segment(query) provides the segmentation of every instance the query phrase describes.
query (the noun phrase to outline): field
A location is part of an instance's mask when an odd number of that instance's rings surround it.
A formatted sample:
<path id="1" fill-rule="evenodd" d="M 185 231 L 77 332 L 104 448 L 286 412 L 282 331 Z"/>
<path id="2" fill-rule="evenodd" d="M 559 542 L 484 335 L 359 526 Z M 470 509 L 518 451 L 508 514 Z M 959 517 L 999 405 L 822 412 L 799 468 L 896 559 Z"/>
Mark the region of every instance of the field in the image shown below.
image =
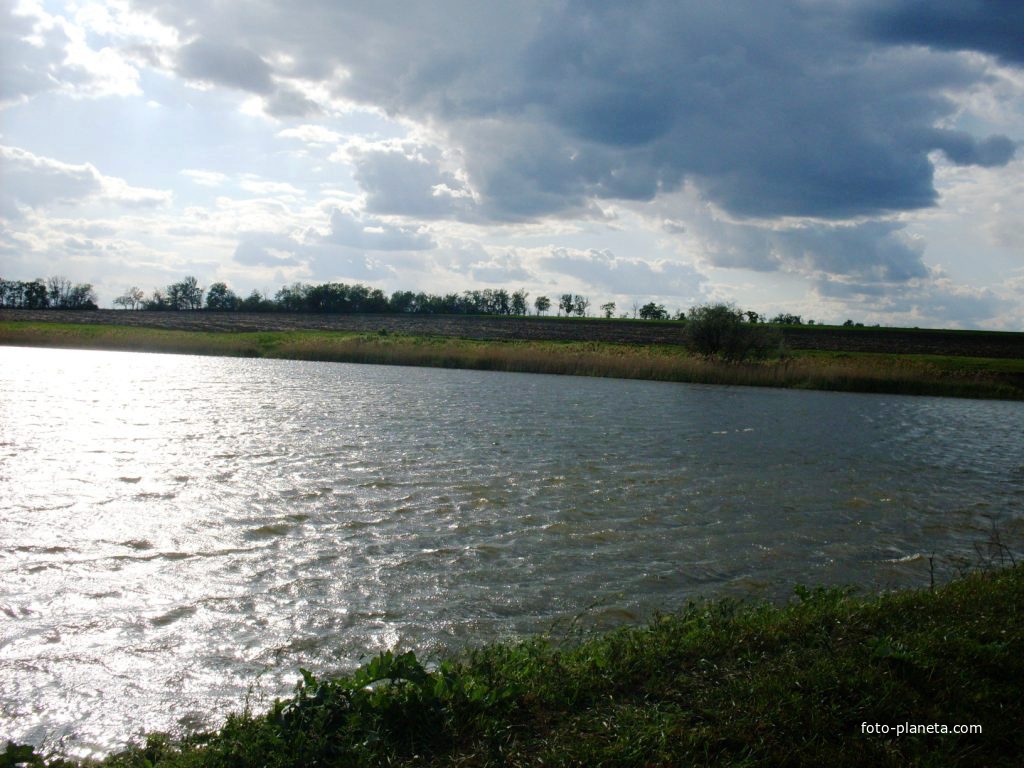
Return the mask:
<path id="1" fill-rule="evenodd" d="M 101 310 L 93 312 L 69 312 L 0 309 L 0 321 L 21 321 L 98 324 L 194 331 L 239 331 L 243 332 L 305 330 L 394 333 L 415 336 L 436 336 L 495 341 L 519 340 L 580 341 L 644 345 L 654 344 L 677 345 L 684 343 L 683 325 L 678 322 L 583 318 L 409 315 L 364 314 L 358 315 L 327 315 L 272 313 L 140 312 Z M 788 326 L 781 329 L 787 347 L 794 351 L 805 350 L 1024 359 L 1024 333 L 919 329 L 816 326 Z"/>
<path id="2" fill-rule="evenodd" d="M 789 326 L 780 328 L 786 353 L 764 361 L 736 363 L 698 357 L 687 352 L 681 323 L 564 318 L 518 318 L 467 316 L 255 314 L 195 312 L 73 312 L 0 310 L 0 344 L 165 352 L 426 366 L 613 377 L 688 382 L 924 395 L 1024 399 L 1024 334 L 934 330 Z"/>

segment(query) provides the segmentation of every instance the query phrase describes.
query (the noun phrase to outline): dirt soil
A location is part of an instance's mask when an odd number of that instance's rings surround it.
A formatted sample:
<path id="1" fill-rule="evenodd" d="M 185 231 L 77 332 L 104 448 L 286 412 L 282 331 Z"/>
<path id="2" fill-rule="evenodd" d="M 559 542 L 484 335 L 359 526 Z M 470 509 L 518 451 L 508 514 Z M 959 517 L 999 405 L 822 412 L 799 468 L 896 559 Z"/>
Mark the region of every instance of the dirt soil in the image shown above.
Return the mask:
<path id="1" fill-rule="evenodd" d="M 201 311 L 163 312 L 110 310 L 87 311 L 25 310 L 0 309 L 0 320 L 108 324 L 194 331 L 278 331 L 307 329 L 364 332 L 384 331 L 401 334 L 447 336 L 484 340 L 525 340 L 594 341 L 634 344 L 682 344 L 684 340 L 682 324 L 627 320 L 526 318 L 474 316 L 402 315 L 385 314 L 329 315 L 279 313 L 221 313 Z M 797 327 L 783 328 L 785 343 L 790 349 L 945 355 L 1000 358 L 1024 358 L 1024 334 L 941 330 Z"/>

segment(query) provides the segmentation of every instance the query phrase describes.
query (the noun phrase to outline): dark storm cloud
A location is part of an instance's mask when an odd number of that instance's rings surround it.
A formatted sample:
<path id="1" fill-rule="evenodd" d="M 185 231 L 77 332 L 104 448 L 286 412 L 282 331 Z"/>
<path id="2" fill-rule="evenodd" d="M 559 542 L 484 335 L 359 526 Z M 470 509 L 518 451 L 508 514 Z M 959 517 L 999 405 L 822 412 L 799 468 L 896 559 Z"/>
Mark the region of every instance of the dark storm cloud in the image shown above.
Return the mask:
<path id="1" fill-rule="evenodd" d="M 478 217 L 501 221 L 576 214 L 595 199 L 651 200 L 689 180 L 709 199 L 736 216 L 794 216 L 841 220 L 924 208 L 937 204 L 930 153 L 940 149 L 955 164 L 1002 165 L 1015 154 L 1012 138 L 967 135 L 936 127 L 954 122 L 959 108 L 951 95 L 987 82 L 986 63 L 949 52 L 966 47 L 996 52 L 1006 60 L 1019 61 L 1019 11 L 1010 3 L 939 3 L 938 17 L 965 31 L 942 36 L 939 24 L 923 24 L 925 3 L 905 2 L 892 7 L 871 2 L 759 2 L 743 0 L 722 4 L 692 1 L 475 3 L 453 0 L 440 6 L 387 2 L 371 4 L 300 0 L 287 6 L 138 0 L 181 29 L 203 28 L 205 36 L 182 52 L 183 73 L 267 95 L 274 91 L 271 75 L 322 79 L 333 93 L 430 126 L 461 154 Z M 466 218 L 466 206 L 437 186 L 459 189 L 408 155 L 366 155 L 357 165 L 357 177 L 375 214 Z M 270 110 L 292 115 L 305 105 L 283 106 L 268 98 Z M 991 32 L 997 12 L 1006 18 L 1004 31 Z M 272 74 L 267 61 L 288 61 Z"/>
<path id="2" fill-rule="evenodd" d="M 705 258 L 714 267 L 741 268 L 767 272 L 782 271 L 806 275 L 816 280 L 827 280 L 826 275 L 841 276 L 845 280 L 839 288 L 854 290 L 858 286 L 872 284 L 896 285 L 928 277 L 929 271 L 922 259 L 923 244 L 908 237 L 902 223 L 889 221 L 868 221 L 852 224 L 815 223 L 781 229 L 742 224 L 725 225 L 711 220 L 694 227 L 705 246 Z"/>
<path id="3" fill-rule="evenodd" d="M 928 276 L 928 271 L 921 259 L 923 247 L 905 236 L 901 224 L 889 222 L 869 222 L 858 225 L 838 226 L 813 225 L 782 232 L 769 233 L 768 239 L 784 263 L 797 267 L 801 272 L 837 274 L 852 276 L 864 281 L 899 283 Z"/>
<path id="4" fill-rule="evenodd" d="M 894 0 L 872 3 L 863 16 L 864 26 L 876 39 L 892 43 L 918 44 L 946 50 L 972 50 L 994 55 L 1009 63 L 1024 64 L 1024 4 L 1017 0 Z"/>
<path id="5" fill-rule="evenodd" d="M 978 140 L 965 132 L 957 131 L 934 131 L 932 142 L 936 148 L 941 149 L 950 161 L 958 165 L 975 165 L 985 167 L 1004 166 L 1014 157 L 1017 144 L 1005 136 L 994 136 L 984 140 Z"/>
<path id="6" fill-rule="evenodd" d="M 528 97 L 567 140 L 577 139 L 576 161 L 546 166 L 558 174 L 554 182 L 580 194 L 644 200 L 691 177 L 705 194 L 734 214 L 768 217 L 786 215 L 843 218 L 928 207 L 937 201 L 929 152 L 941 148 L 956 163 L 1004 164 L 1013 154 L 1013 143 L 1003 136 L 969 143 L 932 127 L 956 109 L 945 91 L 979 81 L 984 75 L 975 64 L 921 51 L 885 51 L 844 35 L 845 26 L 813 6 L 733 2 L 726 6 L 648 2 L 631 5 L 570 3 L 543 25 L 547 31 L 530 45 L 524 71 Z"/>

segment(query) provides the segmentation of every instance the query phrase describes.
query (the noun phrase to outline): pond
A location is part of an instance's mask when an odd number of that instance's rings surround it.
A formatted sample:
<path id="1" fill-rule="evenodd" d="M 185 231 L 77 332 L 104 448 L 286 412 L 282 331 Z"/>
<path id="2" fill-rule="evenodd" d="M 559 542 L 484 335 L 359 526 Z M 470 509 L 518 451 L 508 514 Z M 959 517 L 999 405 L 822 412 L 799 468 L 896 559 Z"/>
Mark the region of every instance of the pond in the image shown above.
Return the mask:
<path id="1" fill-rule="evenodd" d="M 301 665 L 319 673 L 354 667 L 361 656 L 397 646 L 429 659 L 470 644 L 539 633 L 561 634 L 634 622 L 701 596 L 787 597 L 796 584 L 855 584 L 868 588 L 927 585 L 932 553 L 946 579 L 960 557 L 976 557 L 993 536 L 1020 537 L 1024 515 L 1024 406 L 1020 403 L 809 392 L 417 368 L 0 347 L 0 738 L 62 744 L 70 755 L 100 754 L 143 732 L 208 727 L 248 699 L 256 707 L 290 691 Z"/>

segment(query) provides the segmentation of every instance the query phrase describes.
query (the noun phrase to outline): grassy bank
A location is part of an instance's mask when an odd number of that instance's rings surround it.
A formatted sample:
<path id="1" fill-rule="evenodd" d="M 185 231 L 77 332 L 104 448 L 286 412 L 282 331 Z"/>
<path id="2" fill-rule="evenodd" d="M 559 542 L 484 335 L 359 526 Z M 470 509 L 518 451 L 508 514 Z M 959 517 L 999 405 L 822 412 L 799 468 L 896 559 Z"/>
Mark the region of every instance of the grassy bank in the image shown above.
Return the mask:
<path id="1" fill-rule="evenodd" d="M 723 601 L 693 604 L 677 614 L 656 617 L 648 627 L 624 629 L 560 647 L 543 640 L 491 646 L 428 671 L 410 654 L 381 656 L 351 676 L 321 681 L 306 673 L 293 698 L 276 703 L 268 713 L 233 715 L 218 732 L 180 742 L 156 735 L 144 746 L 109 757 L 104 766 L 225 766 L 484 765 L 953 766 L 1018 766 L 1024 745 L 1024 567 L 976 573 L 936 589 L 859 597 L 842 590 L 802 590 L 788 606 Z M 8 748 L 7 766 L 18 758 L 45 764 L 28 749 Z M 941 733 L 956 726 L 980 726 L 980 734 Z M 896 726 L 908 724 L 934 730 L 896 735 Z M 865 725 L 890 727 L 889 734 L 866 732 Z"/>
<path id="2" fill-rule="evenodd" d="M 832 352 L 800 352 L 778 359 L 738 364 L 696 357 L 675 345 L 548 341 L 483 341 L 445 337 L 307 330 L 260 332 L 204 332 L 104 325 L 16 322 L 0 322 L 0 344 L 112 350 L 142 351 L 404 365 L 612 377 L 668 381 L 848 391 L 991 398 L 1024 399 L 1024 360 Z"/>

